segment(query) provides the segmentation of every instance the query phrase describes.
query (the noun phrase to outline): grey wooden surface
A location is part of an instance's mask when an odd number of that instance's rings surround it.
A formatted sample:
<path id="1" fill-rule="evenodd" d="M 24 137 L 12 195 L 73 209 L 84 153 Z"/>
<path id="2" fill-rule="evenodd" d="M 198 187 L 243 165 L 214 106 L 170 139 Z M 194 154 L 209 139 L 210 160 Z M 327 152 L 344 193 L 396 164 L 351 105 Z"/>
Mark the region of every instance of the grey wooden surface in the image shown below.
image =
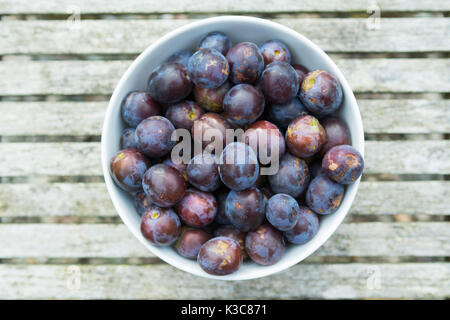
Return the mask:
<path id="1" fill-rule="evenodd" d="M 414 0 L 376 1 L 382 15 L 379 28 L 374 31 L 367 27 L 369 1 L 272 0 L 194 2 L 185 0 L 149 1 L 132 0 L 60 1 L 0 0 L 0 299 L 55 299 L 210 298 L 345 298 L 356 299 L 387 298 L 444 299 L 450 297 L 450 208 L 450 107 L 449 103 L 450 83 L 450 1 L 422 1 Z M 366 137 L 366 169 L 358 194 L 347 219 L 323 247 L 303 262 L 282 273 L 262 279 L 240 282 L 211 281 L 194 277 L 165 264 L 139 244 L 118 218 L 104 186 L 100 162 L 100 131 L 109 96 L 120 77 L 136 55 L 158 38 L 177 27 L 198 19 L 225 14 L 247 14 L 274 20 L 304 34 L 324 49 L 337 63 L 355 91 L 362 115 Z M 79 12 L 82 16 L 79 28 L 66 19 Z"/>

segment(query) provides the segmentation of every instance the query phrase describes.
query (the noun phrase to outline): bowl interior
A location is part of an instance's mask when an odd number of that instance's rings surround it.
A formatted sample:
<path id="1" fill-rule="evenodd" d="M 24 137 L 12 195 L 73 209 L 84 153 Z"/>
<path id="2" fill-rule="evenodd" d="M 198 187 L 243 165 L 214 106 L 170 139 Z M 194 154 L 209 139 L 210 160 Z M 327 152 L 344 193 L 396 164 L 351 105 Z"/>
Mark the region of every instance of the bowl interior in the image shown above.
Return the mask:
<path id="1" fill-rule="evenodd" d="M 243 280 L 266 276 L 283 270 L 297 263 L 307 257 L 317 249 L 327 240 L 340 224 L 349 210 L 355 196 L 358 187 L 359 181 L 347 187 L 343 201 L 339 209 L 331 215 L 321 217 L 321 224 L 317 235 L 305 245 L 289 246 L 283 258 L 275 265 L 262 267 L 253 263 L 244 263 L 240 270 L 234 274 L 219 277 L 210 275 L 203 271 L 196 262 L 181 257 L 170 247 L 155 247 L 142 237 L 140 230 L 140 218 L 135 209 L 132 197 L 115 185 L 110 175 L 109 168 L 109 160 L 120 150 L 119 142 L 121 133 L 125 126 L 121 119 L 120 112 L 120 105 L 123 98 L 129 91 L 146 89 L 148 77 L 154 68 L 165 61 L 169 55 L 178 50 L 187 49 L 194 49 L 200 38 L 209 32 L 218 30 L 227 33 L 234 43 L 245 41 L 250 41 L 259 45 L 270 39 L 278 39 L 286 43 L 290 49 L 293 63 L 304 64 L 309 70 L 318 69 L 326 70 L 336 76 L 342 85 L 344 96 L 343 104 L 339 111 L 339 116 L 345 120 L 351 132 L 352 145 L 364 155 L 364 138 L 361 118 L 355 98 L 347 82 L 340 71 L 330 58 L 320 49 L 310 41 L 296 32 L 286 27 L 263 19 L 239 16 L 227 16 L 202 20 L 177 29 L 165 36 L 145 50 L 133 63 L 122 77 L 111 98 L 107 111 L 102 134 L 102 165 L 106 184 L 115 207 L 124 222 L 135 236 L 152 252 L 166 262 L 178 268 L 196 275 L 211 278 L 226 280 Z"/>

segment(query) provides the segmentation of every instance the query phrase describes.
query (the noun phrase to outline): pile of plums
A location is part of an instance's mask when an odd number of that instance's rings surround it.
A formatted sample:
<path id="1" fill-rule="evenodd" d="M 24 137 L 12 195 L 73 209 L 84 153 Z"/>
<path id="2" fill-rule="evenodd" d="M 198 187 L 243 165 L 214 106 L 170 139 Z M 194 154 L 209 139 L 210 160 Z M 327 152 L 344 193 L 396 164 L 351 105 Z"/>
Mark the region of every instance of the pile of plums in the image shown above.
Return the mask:
<path id="1" fill-rule="evenodd" d="M 338 209 L 342 201 L 346 185 L 355 182 L 362 174 L 364 162 L 359 152 L 351 146 L 350 133 L 345 123 L 335 114 L 344 100 L 341 85 L 333 75 L 323 70 L 307 70 L 304 66 L 291 63 L 291 54 L 286 44 L 278 40 L 270 40 L 259 46 L 250 42 L 243 42 L 233 45 L 227 34 L 212 31 L 201 39 L 194 53 L 188 50 L 175 53 L 151 72 L 146 91 L 131 91 L 123 100 L 121 107 L 122 118 L 127 127 L 120 138 L 121 150 L 111 159 L 110 168 L 113 179 L 123 189 L 133 194 L 137 212 L 141 217 L 141 232 L 146 239 L 156 246 L 173 246 L 177 253 L 188 259 L 196 259 L 203 270 L 214 275 L 226 275 L 237 271 L 246 258 L 265 266 L 276 264 L 282 257 L 287 243 L 301 245 L 311 240 L 318 232 L 321 216 L 331 214 Z M 174 161 L 171 152 L 177 142 L 171 138 L 176 129 L 199 130 L 215 129 L 222 134 L 225 145 L 221 154 L 195 153 L 188 163 Z M 279 141 L 279 170 L 271 175 L 261 175 L 262 164 L 258 152 L 248 144 L 249 137 L 259 139 L 261 132 L 266 132 L 265 139 Z M 225 141 L 226 129 L 245 129 L 243 141 Z M 202 148 L 206 148 L 213 140 L 200 135 Z M 270 141 L 262 141 L 263 148 L 270 148 Z"/>

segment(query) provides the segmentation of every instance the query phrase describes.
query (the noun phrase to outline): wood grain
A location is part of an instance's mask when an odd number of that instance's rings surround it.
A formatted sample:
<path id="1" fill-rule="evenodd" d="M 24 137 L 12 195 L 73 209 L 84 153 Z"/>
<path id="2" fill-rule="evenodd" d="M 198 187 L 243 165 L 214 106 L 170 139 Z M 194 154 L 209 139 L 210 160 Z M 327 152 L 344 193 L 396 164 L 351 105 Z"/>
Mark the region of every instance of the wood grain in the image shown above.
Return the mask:
<path id="1" fill-rule="evenodd" d="M 65 21 L 8 21 L 0 22 L 0 55 L 17 54 L 138 54 L 162 36 L 179 27 L 197 20 L 86 20 L 82 19 L 77 30 Z M 450 18 L 383 18 L 379 29 L 371 30 L 366 27 L 367 19 L 319 19 L 303 18 L 301 19 L 275 19 L 274 21 L 286 26 L 300 33 L 310 39 L 325 51 L 332 52 L 425 52 L 450 51 Z M 140 34 L 131 38 L 130 34 Z"/>
<path id="2" fill-rule="evenodd" d="M 0 298 L 5 299 L 181 299 L 241 299 L 245 298 L 264 299 L 313 298 L 339 299 L 386 298 L 444 299 L 450 295 L 450 263 L 440 263 L 370 264 L 355 263 L 351 264 L 299 264 L 287 270 L 266 278 L 247 281 L 223 281 L 200 278 L 178 270 L 166 264 L 147 266 L 113 265 L 90 265 L 70 266 L 48 265 L 0 265 Z M 77 273 L 81 276 L 79 288 L 71 286 Z"/>
<path id="3" fill-rule="evenodd" d="M 0 95 L 107 95 L 111 94 L 116 84 L 132 61 L 30 61 L 26 62 L 10 61 L 0 62 Z M 450 69 L 450 59 L 340 59 L 336 62 L 355 92 L 450 92 L 450 73 L 442 71 Z M 27 74 L 27 85 L 23 85 L 23 74 Z"/>
<path id="4" fill-rule="evenodd" d="M 367 2 L 355 0 L 340 0 L 336 1 L 316 0 L 256 0 L 245 2 L 234 0 L 222 0 L 203 2 L 195 2 L 184 0 L 167 0 L 163 2 L 156 0 L 150 0 L 143 2 L 139 0 L 129 0 L 125 2 L 120 0 L 98 0 L 94 2 L 87 0 L 77 0 L 76 5 L 83 14 L 110 13 L 184 13 L 189 12 L 194 13 L 215 12 L 220 13 L 287 12 L 366 12 L 368 6 Z M 75 3 L 71 0 L 61 0 L 57 1 L 39 0 L 32 1 L 22 0 L 3 0 L 0 4 L 0 14 L 66 14 Z M 450 6 L 446 0 L 376 0 L 382 11 L 406 12 L 415 11 L 450 11 Z"/>

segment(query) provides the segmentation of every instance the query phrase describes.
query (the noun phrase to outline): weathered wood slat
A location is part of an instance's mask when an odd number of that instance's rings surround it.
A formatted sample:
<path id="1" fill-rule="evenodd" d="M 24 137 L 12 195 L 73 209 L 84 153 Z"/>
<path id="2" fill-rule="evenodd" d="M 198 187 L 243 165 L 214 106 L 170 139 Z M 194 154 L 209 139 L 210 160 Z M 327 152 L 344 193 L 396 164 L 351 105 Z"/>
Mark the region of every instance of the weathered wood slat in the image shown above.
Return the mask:
<path id="1" fill-rule="evenodd" d="M 0 217 L 56 217 L 61 216 L 84 217 L 93 217 L 118 216 L 109 197 L 106 187 L 104 183 L 53 183 L 51 184 L 0 184 Z M 27 198 L 27 202 L 22 200 Z"/>
<path id="2" fill-rule="evenodd" d="M 102 125 L 108 102 L 53 102 L 45 101 L 43 102 L 0 102 L 0 135 L 10 136 L 19 135 L 70 135 L 74 136 L 87 135 L 101 135 Z"/>
<path id="3" fill-rule="evenodd" d="M 6 61 L 0 63 L 0 95 L 84 95 L 88 94 L 97 95 L 106 95 L 111 94 L 116 84 L 132 61 L 72 61 L 18 62 Z M 355 92 L 450 92 L 450 73 L 442 71 L 450 69 L 450 61 L 446 59 L 340 59 L 335 61 L 341 69 Z M 23 75 L 27 75 L 25 86 Z"/>
<path id="4" fill-rule="evenodd" d="M 97 224 L 82 224 L 78 225 L 62 224 L 0 224 L 0 243 L 8 243 L 8 246 L 0 246 L 0 258 L 88 258 L 118 258 L 141 257 L 154 257 L 143 245 L 138 242 L 125 225 Z M 369 223 L 345 223 L 339 227 L 335 234 L 315 254 L 323 256 L 448 256 L 450 252 L 450 224 L 443 222 L 393 223 L 371 222 Z"/>
<path id="5" fill-rule="evenodd" d="M 0 217 L 10 218 L 17 217 L 111 217 L 117 215 L 107 192 L 106 187 L 103 183 L 56 183 L 52 184 L 0 184 Z M 423 215 L 450 215 L 450 209 L 447 202 L 450 197 L 450 181 L 385 182 L 369 182 L 365 181 L 360 184 L 357 195 L 350 212 L 356 214 L 372 214 L 385 215 L 400 214 Z"/>
<path id="6" fill-rule="evenodd" d="M 446 133 L 450 132 L 450 100 L 366 100 L 358 99 L 358 103 L 363 121 L 364 129 L 366 133 L 382 133 L 401 134 L 420 133 L 424 134 L 435 133 Z"/>
<path id="7" fill-rule="evenodd" d="M 0 55 L 15 54 L 138 54 L 163 35 L 179 27 L 196 20 L 184 20 L 82 20 L 79 29 L 74 30 L 72 26 L 65 21 L 5 21 L 0 23 Z M 450 18 L 382 18 L 380 30 L 370 30 L 366 27 L 367 19 L 278 19 L 274 21 L 291 28 L 309 38 L 324 50 L 331 52 L 421 52 L 450 51 L 450 43 L 447 39 L 450 35 Z M 138 37 L 130 37 L 129 34 L 138 34 Z"/>
<path id="8" fill-rule="evenodd" d="M 46 102 L 0 102 L 0 135 L 8 136 L 23 135 L 71 135 L 75 136 L 90 135 L 100 135 L 105 112 L 108 102 Z M 379 133 L 402 134 L 416 133 L 425 134 L 450 132 L 450 100 L 368 100 L 360 99 L 358 101 L 366 133 Z"/>
<path id="9" fill-rule="evenodd" d="M 271 1 L 257 0 L 245 2 L 234 0 L 220 0 L 201 3 L 184 0 L 167 0 L 163 2 L 156 0 L 151 0 L 143 2 L 139 0 L 129 0 L 125 2 L 118 0 L 98 0 L 94 2 L 87 0 L 77 0 L 76 5 L 83 14 L 110 13 L 184 13 L 188 12 L 197 13 L 213 12 L 215 13 L 278 12 L 366 12 L 369 3 L 363 1 L 353 0 L 328 1 L 322 0 L 300 0 L 296 1 L 284 0 Z M 17 0 L 3 0 L 0 4 L 0 14 L 66 14 L 73 11 L 74 2 L 70 0 L 56 1 L 41 0 L 37 1 Z M 398 11 L 402 12 L 419 11 L 450 11 L 450 6 L 446 0 L 427 0 L 423 1 L 417 0 L 412 1 L 404 0 L 378 0 L 377 2 L 382 11 Z"/>
<path id="10" fill-rule="evenodd" d="M 95 142 L 86 143 L 0 143 L 0 176 L 26 176 L 39 175 L 72 176 L 102 175 L 100 163 L 100 144 Z M 432 140 L 428 141 L 366 141 L 365 173 L 416 174 L 450 174 L 450 140 Z"/>
<path id="11" fill-rule="evenodd" d="M 0 146 L 0 163 L 3 163 L 0 167 L 0 176 L 22 176 L 45 175 L 67 176 L 90 175 L 102 175 L 100 156 L 100 143 L 2 143 Z"/>
<path id="12" fill-rule="evenodd" d="M 450 209 L 448 205 L 448 199 L 450 199 L 450 181 L 419 181 L 397 182 L 369 182 L 365 181 L 360 184 L 354 203 L 349 213 L 362 214 L 429 214 L 446 215 L 450 214 Z"/>
<path id="13" fill-rule="evenodd" d="M 369 264 L 355 263 L 353 264 L 300 264 L 278 274 L 250 281 L 226 281 L 203 279 L 178 270 L 165 264 L 148 266 L 102 265 L 95 266 L 21 265 L 0 265 L 0 299 L 6 299 L 189 299 L 239 299 L 248 298 L 259 299 L 308 298 L 346 299 L 357 298 L 399 298 L 444 299 L 450 295 L 450 263 Z"/>
<path id="14" fill-rule="evenodd" d="M 448 160 L 450 156 L 450 141 L 446 140 L 441 141 L 438 140 L 434 141 L 366 141 L 365 166 L 364 173 L 382 173 L 405 174 L 450 174 L 450 163 Z"/>

